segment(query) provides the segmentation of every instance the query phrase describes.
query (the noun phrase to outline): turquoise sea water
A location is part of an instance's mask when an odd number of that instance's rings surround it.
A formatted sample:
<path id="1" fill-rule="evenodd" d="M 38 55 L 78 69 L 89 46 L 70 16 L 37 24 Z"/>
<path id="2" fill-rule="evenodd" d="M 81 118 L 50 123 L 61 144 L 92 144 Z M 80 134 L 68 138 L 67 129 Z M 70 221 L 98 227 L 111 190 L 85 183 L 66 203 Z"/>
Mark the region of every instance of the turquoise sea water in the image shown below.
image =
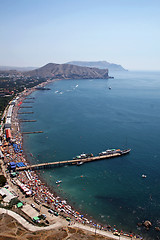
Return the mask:
<path id="1" fill-rule="evenodd" d="M 59 160 L 68 160 L 83 152 L 96 154 L 109 148 L 131 148 L 132 150 L 128 155 L 118 158 L 88 163 L 80 166 L 69 166 L 45 170 L 41 170 L 41 175 L 51 188 L 52 188 L 78 210 L 83 213 L 103 224 L 116 225 L 118 229 L 127 231 L 142 232 L 146 239 L 157 239 L 160 234 L 155 232 L 154 227 L 160 225 L 160 124 L 160 72 L 126 72 L 124 73 L 109 73 L 116 78 L 105 80 L 66 80 L 58 81 L 48 85 L 52 89 L 49 91 L 35 91 L 31 96 L 36 98 L 32 104 L 34 113 L 26 116 L 20 115 L 21 118 L 28 119 L 37 119 L 36 123 L 23 123 L 21 127 L 23 131 L 42 130 L 44 134 L 35 134 L 24 136 L 24 146 L 29 159 L 32 163 L 51 162 Z M 150 220 L 154 226 L 148 233 L 142 228 L 137 228 L 137 223 L 146 220 Z M 59 188 L 54 182 L 59 178 L 63 181 Z M 146 174 L 147 178 L 143 179 L 141 174 Z M 32 152 L 33 157 L 29 156 Z M 109 90 L 110 85 L 112 89 Z"/>

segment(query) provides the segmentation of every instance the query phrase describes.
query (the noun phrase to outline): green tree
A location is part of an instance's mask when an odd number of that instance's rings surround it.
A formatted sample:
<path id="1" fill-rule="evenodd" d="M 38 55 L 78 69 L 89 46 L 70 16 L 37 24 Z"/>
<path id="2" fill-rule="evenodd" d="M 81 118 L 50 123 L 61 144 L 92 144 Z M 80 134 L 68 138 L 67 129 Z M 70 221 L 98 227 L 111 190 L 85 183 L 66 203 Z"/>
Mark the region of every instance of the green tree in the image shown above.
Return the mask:
<path id="1" fill-rule="evenodd" d="M 7 180 L 6 179 L 4 175 L 0 175 L 0 187 L 3 187 L 6 183 Z"/>

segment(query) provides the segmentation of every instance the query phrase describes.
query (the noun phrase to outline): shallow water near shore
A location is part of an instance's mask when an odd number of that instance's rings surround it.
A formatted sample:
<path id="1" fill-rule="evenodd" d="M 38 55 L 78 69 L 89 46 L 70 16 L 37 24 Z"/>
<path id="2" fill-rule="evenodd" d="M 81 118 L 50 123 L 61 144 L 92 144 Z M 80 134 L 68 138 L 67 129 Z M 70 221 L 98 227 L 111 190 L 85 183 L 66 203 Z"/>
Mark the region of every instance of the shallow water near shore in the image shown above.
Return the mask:
<path id="1" fill-rule="evenodd" d="M 79 166 L 67 166 L 58 168 L 41 170 L 40 173 L 50 187 L 52 188 L 78 210 L 104 225 L 109 224 L 125 231 L 142 232 L 146 239 L 156 239 L 160 234 L 154 231 L 154 227 L 160 226 L 160 175 L 159 171 L 160 163 L 159 141 L 160 131 L 160 72 L 125 72 L 123 73 L 109 73 L 116 78 L 105 80 L 63 80 L 46 85 L 52 89 L 48 91 L 37 91 L 32 93 L 30 97 L 35 97 L 34 103 L 27 104 L 23 103 L 24 106 L 30 105 L 35 114 L 19 115 L 21 119 L 36 119 L 38 122 L 26 123 L 22 123 L 20 128 L 24 131 L 34 131 L 43 130 L 44 134 L 33 134 L 24 136 L 24 146 L 29 159 L 31 163 L 51 162 L 61 160 L 69 160 L 82 152 L 96 154 L 109 148 L 118 148 L 122 149 L 131 148 L 132 150 L 128 155 L 121 157 L 93 162 Z M 142 228 L 137 229 L 137 223 L 145 220 L 150 220 L 154 226 L 151 230 L 147 232 Z M 63 181 L 59 186 L 54 183 L 59 179 Z M 146 179 L 142 178 L 142 174 L 148 175 Z M 26 111 L 22 109 L 19 111 Z"/>

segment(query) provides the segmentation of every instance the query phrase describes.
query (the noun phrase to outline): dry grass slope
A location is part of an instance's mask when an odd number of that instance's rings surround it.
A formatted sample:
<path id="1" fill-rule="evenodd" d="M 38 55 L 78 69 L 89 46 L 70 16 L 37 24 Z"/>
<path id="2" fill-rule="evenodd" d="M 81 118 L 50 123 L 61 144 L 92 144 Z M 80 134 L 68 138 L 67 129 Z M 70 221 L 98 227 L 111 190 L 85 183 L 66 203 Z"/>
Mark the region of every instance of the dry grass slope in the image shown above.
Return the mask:
<path id="1" fill-rule="evenodd" d="M 104 237 L 97 235 L 93 235 L 92 233 L 86 232 L 82 230 L 71 227 L 64 228 L 56 230 L 43 231 L 31 232 L 27 230 L 22 226 L 14 219 L 11 217 L 7 215 L 2 214 L 1 216 L 0 214 L 0 239 L 3 240 L 53 240 L 101 240 L 112 240 L 109 238 Z"/>

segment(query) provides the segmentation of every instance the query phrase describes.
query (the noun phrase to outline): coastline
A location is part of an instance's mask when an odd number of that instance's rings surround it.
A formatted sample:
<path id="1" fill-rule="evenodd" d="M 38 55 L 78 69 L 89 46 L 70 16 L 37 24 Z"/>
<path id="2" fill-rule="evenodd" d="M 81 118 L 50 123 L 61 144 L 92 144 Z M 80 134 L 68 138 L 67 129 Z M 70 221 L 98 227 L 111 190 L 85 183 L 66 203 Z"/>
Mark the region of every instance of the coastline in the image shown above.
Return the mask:
<path id="1" fill-rule="evenodd" d="M 50 207 L 50 208 L 54 208 L 57 211 L 62 210 L 62 205 L 64 209 L 66 213 L 61 215 L 66 215 L 72 218 L 71 223 L 74 226 L 81 228 L 87 228 L 87 232 L 89 228 L 94 229 L 94 231 L 98 231 L 105 230 L 106 236 L 107 232 L 109 234 L 108 236 L 113 238 L 116 239 L 120 239 L 113 235 L 113 233 L 119 233 L 119 231 L 112 227 L 108 225 L 107 229 L 93 221 L 81 216 L 84 216 L 82 215 L 70 206 L 65 200 L 61 200 L 59 196 L 55 196 L 56 192 L 52 193 L 45 183 L 42 182 L 40 178 L 36 173 L 35 171 L 30 171 L 30 175 L 35 179 L 34 183 L 36 187 L 31 185 L 32 182 L 28 181 L 27 176 L 28 175 L 24 173 L 20 173 L 18 180 L 25 184 L 27 186 L 30 184 L 34 193 L 34 196 L 28 198 L 33 198 L 28 202 L 33 202 L 33 200 L 35 205 L 35 200 L 39 202 L 39 199 L 36 194 L 36 193 L 40 191 L 41 191 L 43 187 L 44 189 L 47 194 L 47 199 L 49 199 L 53 202 L 49 203 L 46 199 L 46 195 L 43 195 L 43 198 L 41 204 L 46 204 L 45 200 Z M 20 132 L 20 121 L 19 123 L 17 114 L 19 109 L 18 104 L 18 102 L 14 108 L 12 120 L 12 131 L 13 137 L 15 137 L 17 142 L 19 142 L 22 146 L 22 150 L 23 148 L 23 138 L 21 133 Z M 26 96 L 27 97 L 28 96 L 37 89 L 33 88 L 26 92 L 21 93 L 19 100 L 19 101 L 23 102 Z M 28 158 L 27 160 L 26 155 L 23 155 L 24 153 L 18 157 L 18 161 L 19 160 L 21 159 L 24 163 L 28 165 L 29 163 Z M 57 81 L 57 78 L 56 80 L 44 82 L 45 83 L 39 84 L 43 87 L 49 83 Z M 126 239 L 124 235 L 126 235 L 125 234 L 121 232 L 121 239 Z M 66 219 L 64 224 L 65 225 L 67 224 Z M 128 237 L 132 237 L 127 234 L 126 234 Z M 102 233 L 98 233 L 103 235 L 105 234 Z M 23 200 L 24 196 L 22 196 Z M 58 206 L 55 205 L 57 204 Z"/>

